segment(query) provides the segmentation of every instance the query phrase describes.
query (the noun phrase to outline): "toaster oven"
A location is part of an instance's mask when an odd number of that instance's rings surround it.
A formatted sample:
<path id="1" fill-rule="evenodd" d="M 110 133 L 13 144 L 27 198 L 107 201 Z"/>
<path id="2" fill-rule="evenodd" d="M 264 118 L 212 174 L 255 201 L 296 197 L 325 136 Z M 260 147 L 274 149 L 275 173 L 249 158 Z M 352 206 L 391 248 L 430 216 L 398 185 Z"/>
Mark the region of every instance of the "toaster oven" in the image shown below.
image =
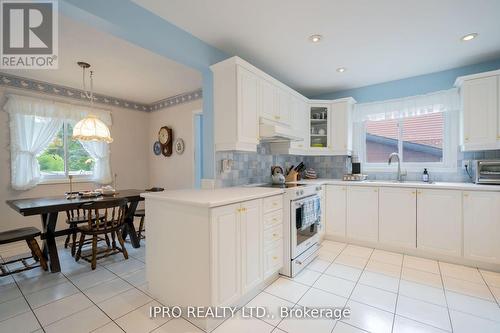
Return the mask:
<path id="1" fill-rule="evenodd" d="M 500 184 L 500 160 L 475 160 L 474 163 L 474 182 L 477 184 Z"/>

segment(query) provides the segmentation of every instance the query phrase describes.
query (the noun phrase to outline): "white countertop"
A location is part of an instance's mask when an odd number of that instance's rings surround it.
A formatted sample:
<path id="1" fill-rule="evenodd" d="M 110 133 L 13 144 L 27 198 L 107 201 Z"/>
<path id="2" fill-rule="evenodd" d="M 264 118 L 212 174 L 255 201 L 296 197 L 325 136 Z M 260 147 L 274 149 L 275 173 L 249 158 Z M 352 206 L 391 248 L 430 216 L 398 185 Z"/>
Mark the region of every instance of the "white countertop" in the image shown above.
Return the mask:
<path id="1" fill-rule="evenodd" d="M 152 192 L 142 193 L 141 196 L 147 199 L 149 198 L 188 205 L 203 207 L 216 207 L 249 200 L 257 199 L 270 196 L 277 195 L 284 193 L 284 189 L 278 188 L 252 187 L 230 187 L 228 188 L 224 188 L 209 190 L 188 189 L 182 190 L 174 190 L 159 192 Z"/>
<path id="2" fill-rule="evenodd" d="M 376 180 L 358 181 L 345 181 L 338 179 L 332 179 L 321 178 L 313 180 L 303 180 L 296 182 L 303 184 L 316 184 L 320 185 L 325 184 L 352 186 L 367 186 L 390 187 L 418 188 L 437 189 L 448 189 L 472 191 L 496 191 L 500 192 L 500 185 L 489 185 L 469 183 L 453 182 L 439 182 L 429 183 L 414 181 L 397 182 L 393 181 Z"/>

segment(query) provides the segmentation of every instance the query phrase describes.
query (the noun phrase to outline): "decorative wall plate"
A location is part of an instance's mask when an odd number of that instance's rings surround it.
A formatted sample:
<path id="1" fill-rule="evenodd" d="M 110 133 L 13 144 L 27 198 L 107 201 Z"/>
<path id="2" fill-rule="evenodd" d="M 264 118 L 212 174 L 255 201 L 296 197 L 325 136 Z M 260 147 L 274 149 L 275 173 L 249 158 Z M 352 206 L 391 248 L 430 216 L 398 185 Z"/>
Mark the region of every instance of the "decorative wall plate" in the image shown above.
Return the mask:
<path id="1" fill-rule="evenodd" d="M 174 144 L 176 153 L 178 154 L 182 154 L 184 152 L 185 148 L 185 144 L 182 138 L 177 138 L 179 139 L 176 139 Z"/>
<path id="2" fill-rule="evenodd" d="M 155 141 L 153 145 L 153 151 L 155 155 L 159 156 L 162 152 L 161 145 L 159 141 Z"/>

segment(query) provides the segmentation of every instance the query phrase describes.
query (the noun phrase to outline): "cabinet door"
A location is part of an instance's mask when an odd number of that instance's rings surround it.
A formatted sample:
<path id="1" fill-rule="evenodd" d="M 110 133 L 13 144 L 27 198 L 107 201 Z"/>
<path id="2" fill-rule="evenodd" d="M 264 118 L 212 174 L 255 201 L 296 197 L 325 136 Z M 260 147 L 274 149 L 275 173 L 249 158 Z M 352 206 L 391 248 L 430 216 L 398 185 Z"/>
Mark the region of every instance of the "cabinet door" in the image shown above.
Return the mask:
<path id="1" fill-rule="evenodd" d="M 347 207 L 347 237 L 358 240 L 376 242 L 378 241 L 378 188 L 372 187 L 352 186 L 348 188 Z"/>
<path id="2" fill-rule="evenodd" d="M 240 243 L 240 204 L 235 204 L 212 209 L 211 233 L 212 255 L 212 305 L 218 306 L 231 304 L 238 300 L 241 294 L 240 275 L 241 264 L 240 255 L 241 244 Z"/>
<path id="3" fill-rule="evenodd" d="M 286 91 L 279 88 L 276 88 L 277 100 L 277 105 L 278 121 L 283 124 L 289 126 L 290 126 L 290 112 L 291 94 Z"/>
<path id="4" fill-rule="evenodd" d="M 416 190 L 404 188 L 380 188 L 379 195 L 379 241 L 384 244 L 401 247 L 416 249 Z"/>
<path id="5" fill-rule="evenodd" d="M 278 120 L 277 103 L 276 99 L 275 86 L 271 83 L 265 80 L 261 79 L 260 82 L 260 99 L 261 105 L 260 112 L 260 116 L 266 119 L 276 121 Z"/>
<path id="6" fill-rule="evenodd" d="M 300 99 L 296 97 L 292 96 L 291 101 L 291 123 L 292 129 L 296 135 L 304 139 L 301 141 L 294 141 L 290 142 L 290 147 L 298 149 L 306 149 L 308 146 L 307 141 L 309 133 L 308 121 L 307 108 L 307 104 Z"/>
<path id="7" fill-rule="evenodd" d="M 326 104 L 310 104 L 308 115 L 309 119 L 308 121 L 310 130 L 309 133 L 309 145 L 311 151 L 325 152 L 331 150 L 331 123 L 330 119 L 331 115 L 331 110 L 330 105 Z"/>
<path id="8" fill-rule="evenodd" d="M 500 264 L 500 193 L 490 192 L 464 192 L 463 197 L 464 231 L 464 257 L 469 259 Z"/>
<path id="9" fill-rule="evenodd" d="M 417 190 L 417 248 L 427 251 L 452 256 L 461 256 L 462 232 L 461 234 L 462 212 L 462 200 L 460 191 L 448 190 L 423 190 Z"/>
<path id="10" fill-rule="evenodd" d="M 258 143 L 258 125 L 259 91 L 259 79 L 256 75 L 249 71 L 238 66 L 238 113 L 237 117 L 238 129 L 238 137 L 240 142 L 254 143 Z"/>
<path id="11" fill-rule="evenodd" d="M 242 204 L 241 210 L 241 238 L 242 260 L 242 293 L 246 293 L 258 285 L 263 279 L 263 230 L 261 200 L 253 200 Z"/>
<path id="12" fill-rule="evenodd" d="M 347 194 L 347 186 L 327 185 L 326 188 L 326 202 L 323 209 L 326 214 L 326 235 L 336 236 L 346 238 L 346 216 Z"/>
<path id="13" fill-rule="evenodd" d="M 338 152 L 344 152 L 352 150 L 351 137 L 351 123 L 350 114 L 352 105 L 348 102 L 340 102 L 332 104 L 331 119 L 331 150 Z"/>
<path id="14" fill-rule="evenodd" d="M 497 130 L 498 122 L 498 78 L 494 76 L 483 78 L 468 80 L 463 83 L 462 88 L 463 118 L 463 142 L 465 147 L 470 146 L 472 147 L 495 148 L 498 134 Z"/>

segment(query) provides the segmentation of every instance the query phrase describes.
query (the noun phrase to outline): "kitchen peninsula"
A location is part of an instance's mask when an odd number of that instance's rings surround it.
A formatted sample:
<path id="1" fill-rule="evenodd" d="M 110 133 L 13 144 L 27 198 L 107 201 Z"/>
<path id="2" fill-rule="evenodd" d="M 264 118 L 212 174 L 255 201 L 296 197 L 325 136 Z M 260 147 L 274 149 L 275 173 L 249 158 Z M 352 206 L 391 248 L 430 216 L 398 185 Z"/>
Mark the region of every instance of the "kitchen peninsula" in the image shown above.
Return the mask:
<path id="1" fill-rule="evenodd" d="M 283 264 L 283 240 L 281 234 L 272 231 L 282 228 L 283 189 L 252 187 L 233 187 L 213 190 L 180 190 L 141 194 L 146 200 L 147 221 L 146 236 L 148 242 L 146 256 L 146 271 L 150 292 L 165 305 L 185 307 L 192 306 L 241 306 L 276 279 Z M 198 319 L 199 326 L 210 329 L 218 325 L 216 321 Z"/>

